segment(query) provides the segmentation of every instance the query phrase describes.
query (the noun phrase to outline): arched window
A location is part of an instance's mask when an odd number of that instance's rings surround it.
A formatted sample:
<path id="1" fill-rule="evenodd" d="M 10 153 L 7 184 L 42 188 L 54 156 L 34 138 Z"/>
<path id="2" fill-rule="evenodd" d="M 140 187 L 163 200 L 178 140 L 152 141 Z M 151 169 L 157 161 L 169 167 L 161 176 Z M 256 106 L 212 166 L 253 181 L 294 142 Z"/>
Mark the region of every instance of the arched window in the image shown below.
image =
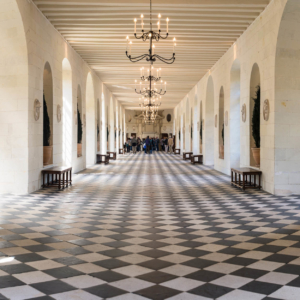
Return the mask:
<path id="1" fill-rule="evenodd" d="M 219 149 L 219 157 L 220 159 L 224 159 L 225 139 L 225 133 L 224 114 L 224 89 L 222 86 L 220 91 L 219 98 L 219 117 L 218 115 L 219 121 L 218 131 Z"/>
<path id="2" fill-rule="evenodd" d="M 53 163 L 53 84 L 52 71 L 49 63 L 47 61 L 44 67 L 43 78 L 43 151 L 43 165 L 49 165 Z"/>
<path id="3" fill-rule="evenodd" d="M 96 158 L 96 142 L 97 138 L 96 127 L 96 116 L 95 103 L 94 88 L 93 79 L 91 75 L 91 73 L 89 73 L 87 77 L 86 92 L 86 162 L 87 166 L 89 166 L 95 164 Z"/>
<path id="4" fill-rule="evenodd" d="M 207 165 L 213 165 L 214 163 L 214 129 L 215 125 L 214 106 L 214 85 L 212 77 L 210 76 L 208 80 L 206 93 L 205 112 L 204 127 L 202 128 L 205 128 L 204 133 L 204 163 Z"/>
<path id="5" fill-rule="evenodd" d="M 250 95 L 249 99 L 250 103 L 250 127 L 249 125 L 250 131 L 250 166 L 260 167 L 260 73 L 258 65 L 254 64 L 251 74 L 250 85 Z"/>
<path id="6" fill-rule="evenodd" d="M 62 110 L 63 120 L 63 133 L 62 137 L 63 157 L 62 162 L 63 160 L 63 165 L 68 166 L 72 166 L 72 147 L 73 143 L 72 134 L 72 127 L 73 129 L 72 122 L 73 118 L 72 117 L 72 72 L 71 66 L 67 58 L 65 58 L 62 63 L 63 73 L 63 80 L 62 84 L 63 96 L 63 105 Z"/>

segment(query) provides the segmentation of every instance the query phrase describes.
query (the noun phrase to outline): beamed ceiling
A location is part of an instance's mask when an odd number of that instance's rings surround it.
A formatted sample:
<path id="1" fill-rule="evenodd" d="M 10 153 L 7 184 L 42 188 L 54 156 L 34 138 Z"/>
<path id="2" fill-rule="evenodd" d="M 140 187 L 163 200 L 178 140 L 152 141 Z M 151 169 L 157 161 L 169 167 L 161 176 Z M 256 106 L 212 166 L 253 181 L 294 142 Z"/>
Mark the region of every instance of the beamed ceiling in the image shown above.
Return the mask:
<path id="1" fill-rule="evenodd" d="M 164 34 L 166 27 L 165 19 L 169 16 L 169 39 L 160 41 L 155 43 L 155 52 L 165 57 L 171 57 L 173 51 L 172 40 L 174 36 L 177 40 L 176 59 L 175 64 L 169 65 L 155 62 L 154 67 L 162 67 L 162 77 L 167 83 L 167 94 L 163 97 L 162 108 L 174 108 L 180 101 L 222 56 L 242 34 L 267 6 L 270 0 L 153 0 L 153 9 L 154 29 L 157 29 L 157 16 L 159 12 L 162 16 L 161 29 Z M 79 54 L 98 74 L 105 84 L 120 102 L 129 109 L 138 106 L 139 96 L 134 93 L 134 80 L 139 78 L 140 68 L 149 66 L 145 61 L 137 63 L 130 62 L 125 55 L 127 34 L 133 42 L 132 55 L 140 55 L 148 52 L 149 43 L 134 39 L 134 18 L 138 18 L 137 29 L 140 29 L 140 16 L 143 12 L 145 19 L 145 28 L 149 29 L 149 0 L 32 0 L 36 5 L 68 42 Z"/>

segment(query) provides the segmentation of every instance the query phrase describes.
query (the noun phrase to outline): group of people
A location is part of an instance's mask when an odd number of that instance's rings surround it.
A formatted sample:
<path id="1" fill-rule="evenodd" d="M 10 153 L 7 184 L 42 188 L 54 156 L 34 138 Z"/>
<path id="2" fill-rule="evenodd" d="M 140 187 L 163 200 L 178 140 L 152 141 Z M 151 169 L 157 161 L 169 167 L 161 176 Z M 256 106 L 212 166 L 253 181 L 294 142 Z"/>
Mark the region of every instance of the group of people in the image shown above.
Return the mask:
<path id="1" fill-rule="evenodd" d="M 145 154 L 152 154 L 153 151 L 164 151 L 167 153 L 173 153 L 174 140 L 172 136 L 160 139 L 158 138 L 150 138 L 149 136 L 145 139 L 136 138 L 134 135 L 131 139 L 129 137 L 128 139 L 124 145 L 124 149 L 125 147 L 127 153 L 129 153 L 132 151 L 133 154 L 137 154 L 136 153 L 144 150 Z"/>

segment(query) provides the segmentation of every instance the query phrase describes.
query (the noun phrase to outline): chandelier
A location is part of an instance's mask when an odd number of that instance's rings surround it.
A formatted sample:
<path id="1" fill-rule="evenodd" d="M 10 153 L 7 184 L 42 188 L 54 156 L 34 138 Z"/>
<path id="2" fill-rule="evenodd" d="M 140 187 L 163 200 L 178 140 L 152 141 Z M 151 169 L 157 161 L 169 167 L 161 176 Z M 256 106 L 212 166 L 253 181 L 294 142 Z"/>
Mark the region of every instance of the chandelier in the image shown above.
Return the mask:
<path id="1" fill-rule="evenodd" d="M 154 46 L 153 41 L 159 42 L 160 39 L 167 39 L 169 34 L 168 31 L 169 18 L 166 19 L 166 35 L 162 37 L 160 28 L 161 22 L 161 14 L 158 15 L 158 20 L 157 24 L 158 28 L 158 32 L 155 32 L 152 28 L 152 0 L 150 0 L 150 30 L 146 32 L 144 30 L 144 25 L 143 21 L 144 17 L 142 13 L 141 18 L 141 25 L 142 29 L 141 30 L 142 34 L 137 37 L 136 28 L 137 19 L 134 19 L 134 36 L 136 39 L 140 39 L 144 41 L 144 42 L 148 40 L 150 41 L 149 53 L 141 55 L 134 57 L 131 56 L 132 41 L 130 41 L 128 35 L 126 39 L 127 40 L 126 55 L 131 62 L 137 62 L 145 59 L 153 64 L 157 59 L 167 64 L 172 64 L 175 60 L 175 56 L 176 38 L 173 39 L 173 56 L 170 58 L 165 58 L 157 54 L 154 54 L 155 44 Z M 129 47 L 129 52 L 128 50 Z"/>
<path id="2" fill-rule="evenodd" d="M 137 80 L 135 80 L 135 92 L 138 94 L 150 99 L 158 96 L 162 96 L 166 94 L 166 83 L 165 81 L 163 85 L 159 72 L 160 74 L 161 70 L 157 68 L 157 76 L 160 76 L 158 77 L 152 76 L 152 72 L 154 69 L 153 67 L 149 69 L 148 70 L 148 76 L 145 77 L 144 70 L 144 68 L 141 69 L 141 80 L 139 85 L 139 89 L 137 89 Z M 155 82 L 159 81 L 160 79 L 160 88 L 158 89 Z M 149 85 L 148 87 L 146 86 L 149 81 Z M 145 88 L 143 84 L 143 83 L 145 82 Z M 154 83 L 151 82 L 155 81 L 154 82 Z M 163 87 L 164 84 L 164 89 Z"/>
<path id="3" fill-rule="evenodd" d="M 154 105 L 150 106 L 145 106 L 143 107 L 143 111 L 144 123 L 148 123 L 149 124 L 154 123 L 156 122 L 156 118 L 158 114 L 158 105 Z"/>

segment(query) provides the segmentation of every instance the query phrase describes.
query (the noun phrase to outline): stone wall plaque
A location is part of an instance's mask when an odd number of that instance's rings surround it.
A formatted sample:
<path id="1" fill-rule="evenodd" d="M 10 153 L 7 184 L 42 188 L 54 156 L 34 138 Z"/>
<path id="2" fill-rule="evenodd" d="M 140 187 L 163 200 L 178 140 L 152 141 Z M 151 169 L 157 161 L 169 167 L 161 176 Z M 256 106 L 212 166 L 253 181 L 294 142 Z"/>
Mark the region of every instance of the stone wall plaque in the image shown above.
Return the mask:
<path id="1" fill-rule="evenodd" d="M 225 126 L 228 126 L 228 111 L 226 111 L 225 114 Z"/>
<path id="2" fill-rule="evenodd" d="M 60 105 L 57 105 L 57 119 L 58 123 L 61 122 L 62 114 L 62 110 Z"/>
<path id="3" fill-rule="evenodd" d="M 37 98 L 34 102 L 34 117 L 35 121 L 38 121 L 40 117 L 40 113 L 41 105 L 39 100 Z"/>
<path id="4" fill-rule="evenodd" d="M 246 104 L 243 104 L 241 112 L 242 112 L 242 121 L 245 122 L 246 122 Z"/>
<path id="5" fill-rule="evenodd" d="M 263 110 L 263 116 L 265 121 L 268 121 L 269 119 L 270 108 L 269 105 L 269 101 L 267 98 L 265 101 L 264 99 Z"/>
<path id="6" fill-rule="evenodd" d="M 215 116 L 215 128 L 217 128 L 217 113 Z"/>

